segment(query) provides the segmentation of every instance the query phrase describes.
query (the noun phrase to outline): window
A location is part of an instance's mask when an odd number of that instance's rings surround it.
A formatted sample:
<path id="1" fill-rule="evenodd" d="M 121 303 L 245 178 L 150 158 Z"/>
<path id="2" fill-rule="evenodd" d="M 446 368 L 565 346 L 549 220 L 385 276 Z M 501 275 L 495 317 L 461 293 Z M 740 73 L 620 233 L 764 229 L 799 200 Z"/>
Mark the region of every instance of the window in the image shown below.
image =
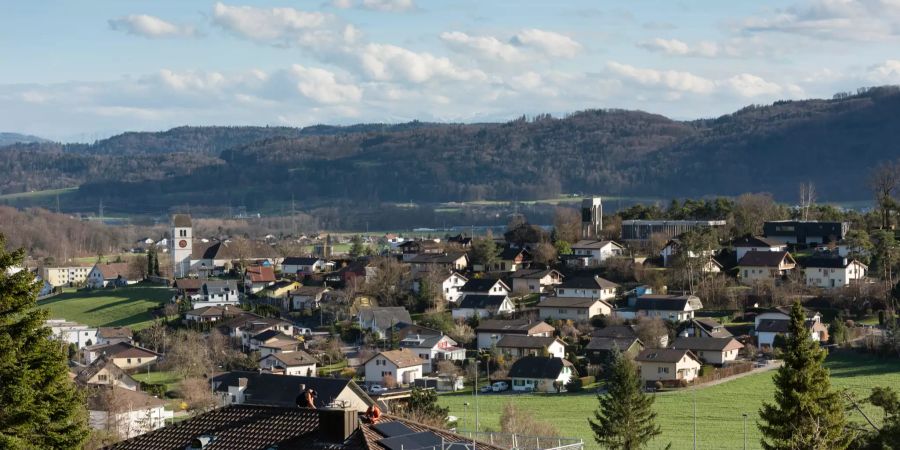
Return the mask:
<path id="1" fill-rule="evenodd" d="M 558 309 L 558 313 L 561 314 L 566 314 L 567 312 L 567 310 L 565 309 Z"/>
<path id="2" fill-rule="evenodd" d="M 131 358 L 127 358 L 127 364 L 131 364 L 132 362 Z"/>
<path id="3" fill-rule="evenodd" d="M 669 372 L 669 368 L 667 367 L 658 367 L 658 373 L 664 373 L 668 374 Z"/>
<path id="4" fill-rule="evenodd" d="M 137 358 L 137 363 L 140 364 L 141 364 L 142 361 L 141 358 Z"/>
<path id="5" fill-rule="evenodd" d="M 104 382 L 108 380 L 108 376 L 105 374 L 101 374 L 99 375 L 98 376 L 98 380 Z"/>

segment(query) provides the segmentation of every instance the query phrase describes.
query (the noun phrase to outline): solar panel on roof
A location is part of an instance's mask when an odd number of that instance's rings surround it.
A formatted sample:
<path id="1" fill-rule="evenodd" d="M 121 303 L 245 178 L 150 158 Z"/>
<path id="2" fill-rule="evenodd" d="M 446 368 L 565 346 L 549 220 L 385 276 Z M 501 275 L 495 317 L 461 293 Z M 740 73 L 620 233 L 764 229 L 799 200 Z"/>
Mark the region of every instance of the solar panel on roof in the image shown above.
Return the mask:
<path id="1" fill-rule="evenodd" d="M 386 438 L 377 441 L 383 446 L 389 450 L 414 450 L 440 448 L 443 441 L 439 436 L 431 432 L 422 432 Z"/>
<path id="2" fill-rule="evenodd" d="M 399 422 L 386 422 L 374 425 L 374 428 L 382 435 L 386 437 L 394 437 L 398 436 L 411 434 L 416 433 L 404 424 Z"/>

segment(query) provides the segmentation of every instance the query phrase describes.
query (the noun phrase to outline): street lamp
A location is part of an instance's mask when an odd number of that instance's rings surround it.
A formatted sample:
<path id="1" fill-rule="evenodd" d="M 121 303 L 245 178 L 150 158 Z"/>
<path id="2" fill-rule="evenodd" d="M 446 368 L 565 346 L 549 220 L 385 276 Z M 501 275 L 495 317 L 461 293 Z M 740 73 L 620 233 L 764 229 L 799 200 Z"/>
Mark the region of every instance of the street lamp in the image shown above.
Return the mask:
<path id="1" fill-rule="evenodd" d="M 478 377 L 477 379 L 479 364 L 480 362 L 476 357 L 475 362 L 475 381 L 473 389 L 474 393 L 475 413 L 474 427 L 474 431 L 477 432 L 479 423 L 479 413 L 477 397 L 478 391 Z"/>
<path id="2" fill-rule="evenodd" d="M 743 425 L 744 445 L 744 450 L 747 450 L 747 422 L 748 414 L 746 413 L 742 413 L 743 419 Z"/>
<path id="3" fill-rule="evenodd" d="M 464 431 L 467 427 L 467 412 L 469 404 L 468 402 L 464 402 L 463 404 L 464 408 L 463 425 L 463 429 Z"/>

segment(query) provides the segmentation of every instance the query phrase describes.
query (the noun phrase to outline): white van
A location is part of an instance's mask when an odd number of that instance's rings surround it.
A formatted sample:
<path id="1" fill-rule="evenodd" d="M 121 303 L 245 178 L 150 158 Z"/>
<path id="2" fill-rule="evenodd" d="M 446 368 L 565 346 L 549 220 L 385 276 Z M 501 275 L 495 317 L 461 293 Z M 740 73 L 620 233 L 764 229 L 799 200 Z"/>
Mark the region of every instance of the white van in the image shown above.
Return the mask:
<path id="1" fill-rule="evenodd" d="M 507 390 L 509 387 L 508 383 L 501 381 L 500 381 L 492 383 L 492 388 L 493 392 L 501 392 Z"/>

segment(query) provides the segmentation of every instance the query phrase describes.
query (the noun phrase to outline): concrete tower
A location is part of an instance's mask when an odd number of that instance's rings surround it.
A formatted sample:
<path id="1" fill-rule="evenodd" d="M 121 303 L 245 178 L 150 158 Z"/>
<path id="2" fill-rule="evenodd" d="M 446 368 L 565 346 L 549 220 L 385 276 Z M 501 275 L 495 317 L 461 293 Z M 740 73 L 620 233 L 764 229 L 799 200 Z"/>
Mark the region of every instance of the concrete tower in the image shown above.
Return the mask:
<path id="1" fill-rule="evenodd" d="M 173 216 L 173 225 L 170 251 L 173 259 L 173 274 L 175 278 L 183 278 L 187 276 L 190 271 L 192 254 L 192 225 L 190 215 L 182 214 L 177 214 Z"/>
<path id="2" fill-rule="evenodd" d="M 583 198 L 581 209 L 582 224 L 581 231 L 581 239 L 598 239 L 602 228 L 602 202 L 600 197 Z"/>

